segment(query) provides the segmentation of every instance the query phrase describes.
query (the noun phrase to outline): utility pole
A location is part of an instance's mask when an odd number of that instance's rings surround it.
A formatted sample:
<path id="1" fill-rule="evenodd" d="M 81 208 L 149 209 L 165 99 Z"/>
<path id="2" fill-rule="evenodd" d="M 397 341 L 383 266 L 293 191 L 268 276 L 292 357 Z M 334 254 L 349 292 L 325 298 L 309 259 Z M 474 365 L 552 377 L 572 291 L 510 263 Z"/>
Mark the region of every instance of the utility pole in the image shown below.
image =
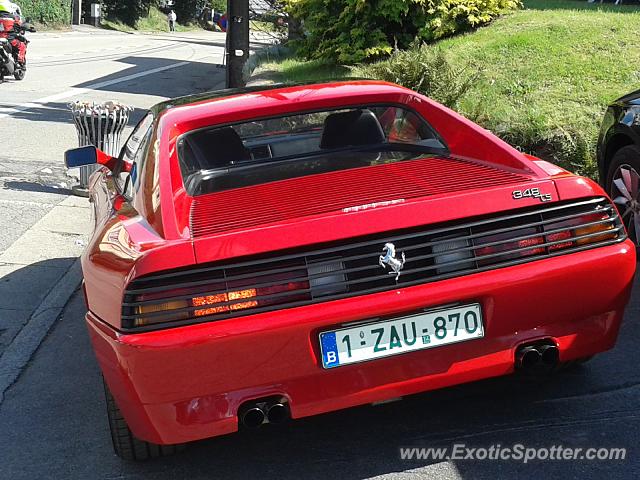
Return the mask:
<path id="1" fill-rule="evenodd" d="M 81 22 L 82 16 L 82 0 L 72 0 L 72 25 L 79 25 L 83 22 Z"/>
<path id="2" fill-rule="evenodd" d="M 235 88 L 244 86 L 243 74 L 243 67 L 249 55 L 249 0 L 228 0 L 227 21 L 226 51 L 227 59 L 227 69 L 226 82 L 227 88 Z"/>

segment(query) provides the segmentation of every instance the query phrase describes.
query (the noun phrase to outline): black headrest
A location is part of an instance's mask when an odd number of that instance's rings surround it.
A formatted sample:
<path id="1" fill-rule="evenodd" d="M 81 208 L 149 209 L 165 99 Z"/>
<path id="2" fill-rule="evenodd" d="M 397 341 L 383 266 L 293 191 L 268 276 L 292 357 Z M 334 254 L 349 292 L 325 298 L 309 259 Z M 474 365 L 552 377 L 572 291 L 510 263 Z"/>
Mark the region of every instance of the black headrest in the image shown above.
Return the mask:
<path id="1" fill-rule="evenodd" d="M 249 150 L 245 147 L 238 133 L 232 127 L 224 127 L 195 133 L 189 136 L 189 143 L 198 159 L 201 168 L 215 168 L 225 166 L 232 162 L 247 160 L 251 158 Z"/>
<path id="2" fill-rule="evenodd" d="M 320 145 L 320 149 L 327 149 L 361 145 L 371 145 L 384 143 L 386 138 L 380 123 L 375 115 L 372 111 L 366 109 L 344 112 L 334 113 L 327 116 L 324 122 L 324 127 Z"/>

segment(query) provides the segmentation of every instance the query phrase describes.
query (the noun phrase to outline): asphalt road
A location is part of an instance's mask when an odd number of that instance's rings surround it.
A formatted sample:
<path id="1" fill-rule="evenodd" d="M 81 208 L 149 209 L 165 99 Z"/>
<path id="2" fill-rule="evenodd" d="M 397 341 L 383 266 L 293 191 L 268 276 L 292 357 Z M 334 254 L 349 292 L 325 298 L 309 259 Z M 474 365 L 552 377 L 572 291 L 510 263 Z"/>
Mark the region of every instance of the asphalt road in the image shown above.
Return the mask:
<path id="1" fill-rule="evenodd" d="M 8 390 L 0 411 L 0 478 L 15 479 L 51 478 L 56 479 L 237 479 L 328 478 L 353 479 L 376 478 L 393 479 L 426 478 L 442 479 L 559 478 L 571 479 L 636 478 L 640 476 L 639 456 L 640 376 L 638 358 L 640 296 L 637 283 L 635 298 L 628 309 L 617 346 L 582 366 L 564 371 L 542 384 L 511 376 L 413 396 L 391 404 L 361 407 L 195 443 L 178 456 L 142 463 L 121 462 L 111 450 L 100 375 L 83 322 L 84 304 L 80 294 L 73 296 L 64 313 L 16 384 Z M 520 444 L 528 448 L 561 446 L 583 448 L 623 447 L 628 450 L 624 461 L 535 461 L 525 464 L 515 461 L 457 461 L 400 460 L 399 447 L 449 447 L 462 443 L 468 448 L 487 448 L 496 443 L 504 447 Z"/>
<path id="2" fill-rule="evenodd" d="M 221 88 L 224 84 L 224 69 L 218 67 L 222 61 L 224 34 L 209 32 L 195 32 L 160 35 L 134 35 L 87 28 L 80 31 L 61 33 L 38 33 L 30 35 L 27 76 L 22 82 L 9 77 L 0 86 L 0 131 L 4 142 L 0 152 L 0 238 L 0 252 L 6 248 L 56 204 L 65 198 L 75 181 L 69 178 L 63 164 L 63 151 L 78 145 L 77 135 L 67 105 L 74 100 L 101 101 L 116 100 L 135 107 L 130 123 L 136 122 L 148 107 L 167 98 Z"/>
<path id="3" fill-rule="evenodd" d="M 133 35 L 84 27 L 80 31 L 30 34 L 27 76 L 22 82 L 9 77 L 0 86 L 0 134 L 3 141 L 0 150 L 0 356 L 11 343 L 42 299 L 63 276 L 86 241 L 90 220 L 73 209 L 61 208 L 77 179 L 69 177 L 63 163 L 64 151 L 79 144 L 68 106 L 69 102 L 80 100 L 92 102 L 115 100 L 135 107 L 129 124 L 134 125 L 148 107 L 167 98 L 221 88 L 224 84 L 224 69 L 219 68 L 222 61 L 224 33 L 196 32 L 153 35 Z M 56 232 L 42 233 L 42 229 Z M 21 266 L 31 264 L 29 270 Z"/>

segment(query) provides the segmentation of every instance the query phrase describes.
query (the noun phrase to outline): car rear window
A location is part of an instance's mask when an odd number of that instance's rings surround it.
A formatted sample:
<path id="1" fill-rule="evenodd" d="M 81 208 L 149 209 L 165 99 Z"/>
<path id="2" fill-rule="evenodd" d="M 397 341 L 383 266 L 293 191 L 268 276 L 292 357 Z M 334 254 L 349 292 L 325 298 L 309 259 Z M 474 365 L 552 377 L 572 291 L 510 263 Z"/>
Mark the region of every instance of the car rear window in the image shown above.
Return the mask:
<path id="1" fill-rule="evenodd" d="M 366 106 L 362 107 L 289 115 L 197 130 L 184 135 L 178 140 L 178 154 L 185 187 L 189 195 L 197 195 L 292 178 L 347 169 L 408 160 L 431 154 L 442 154 L 447 152 L 446 146 L 429 124 L 413 111 L 399 106 Z"/>

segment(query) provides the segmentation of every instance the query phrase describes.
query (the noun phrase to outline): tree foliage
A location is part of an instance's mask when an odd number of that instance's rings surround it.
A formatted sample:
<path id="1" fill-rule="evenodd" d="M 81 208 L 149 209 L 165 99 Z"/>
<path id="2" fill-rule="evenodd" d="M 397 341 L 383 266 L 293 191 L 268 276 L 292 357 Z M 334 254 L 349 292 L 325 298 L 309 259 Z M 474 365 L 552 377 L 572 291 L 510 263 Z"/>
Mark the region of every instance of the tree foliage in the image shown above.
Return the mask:
<path id="1" fill-rule="evenodd" d="M 227 0 L 175 0 L 175 4 L 170 7 L 165 6 L 165 2 L 160 0 L 102 0 L 105 16 L 110 20 L 119 21 L 135 28 L 137 20 L 148 15 L 152 7 L 158 8 L 162 13 L 166 14 L 172 9 L 176 12 L 178 23 L 185 24 L 195 21 L 198 16 L 205 7 L 213 8 L 218 12 L 226 12 Z"/>
<path id="2" fill-rule="evenodd" d="M 24 16 L 31 19 L 36 22 L 44 24 L 66 24 L 70 23 L 71 9 L 71 0 L 23 0 L 19 2 Z"/>
<path id="3" fill-rule="evenodd" d="M 401 85 L 425 95 L 451 108 L 456 108 L 460 99 L 481 79 L 482 73 L 478 65 L 468 64 L 457 68 L 451 65 L 444 51 L 439 47 L 422 44 L 413 46 L 409 49 L 396 51 L 387 59 L 377 62 L 356 67 L 351 67 L 355 76 L 388 81 Z"/>
<path id="4" fill-rule="evenodd" d="M 210 3 L 199 0 L 176 0 L 174 10 L 180 23 L 188 23 L 192 21 L 196 18 L 197 11 L 203 7 L 205 3 Z"/>
<path id="5" fill-rule="evenodd" d="M 118 20 L 130 26 L 134 27 L 138 19 L 148 14 L 149 10 L 152 6 L 158 6 L 159 2 L 158 0 L 102 0 L 105 16 L 112 20 Z"/>
<path id="6" fill-rule="evenodd" d="M 415 40 L 430 41 L 486 24 L 499 15 L 521 6 L 520 0 L 287 0 L 287 7 L 290 14 L 304 21 L 306 35 L 300 44 L 302 54 L 309 58 L 349 64 L 380 58 L 391 54 L 395 47 L 406 48 Z"/>
<path id="7" fill-rule="evenodd" d="M 226 12 L 227 10 L 227 0 L 211 0 L 207 3 L 209 3 L 210 8 L 212 8 L 217 12 Z"/>
<path id="8" fill-rule="evenodd" d="M 175 6 L 172 7 L 176 14 L 179 23 L 189 23 L 195 21 L 202 11 L 206 8 L 210 8 L 219 13 L 223 13 L 227 11 L 227 0 L 175 0 Z"/>

